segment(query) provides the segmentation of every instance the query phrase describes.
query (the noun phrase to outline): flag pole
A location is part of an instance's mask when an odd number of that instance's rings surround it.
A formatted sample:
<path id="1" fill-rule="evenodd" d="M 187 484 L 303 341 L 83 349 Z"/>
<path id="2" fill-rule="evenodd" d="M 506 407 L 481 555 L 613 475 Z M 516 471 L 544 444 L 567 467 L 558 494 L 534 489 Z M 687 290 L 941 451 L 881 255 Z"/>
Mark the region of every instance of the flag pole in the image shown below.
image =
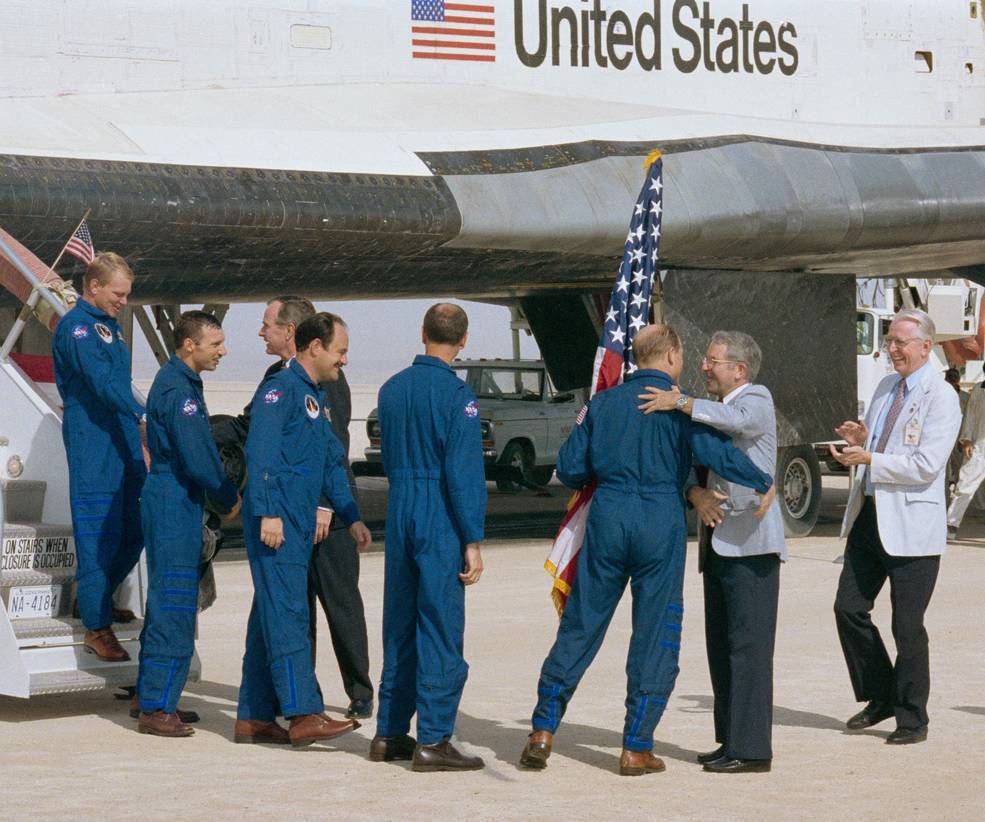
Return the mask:
<path id="1" fill-rule="evenodd" d="M 49 273 L 56 281 L 46 279 L 36 284 L 24 304 L 0 349 L 0 360 L 5 362 L 19 338 L 21 333 L 33 314 L 37 316 L 38 320 L 47 325 L 47 321 L 38 312 L 38 305 L 41 298 L 41 288 L 49 291 L 48 285 L 54 286 L 55 282 L 61 282 L 55 270 L 72 238 L 91 213 L 91 208 L 87 208 L 83 216 L 57 256 L 54 262 L 49 268 Z M 68 303 L 62 296 L 62 301 L 67 307 Z"/>
<path id="2" fill-rule="evenodd" d="M 59 253 L 54 262 L 49 268 L 50 274 L 56 274 L 55 270 L 64 254 L 67 247 L 72 238 L 91 213 L 91 208 L 87 208 L 83 216 L 71 234 Z"/>

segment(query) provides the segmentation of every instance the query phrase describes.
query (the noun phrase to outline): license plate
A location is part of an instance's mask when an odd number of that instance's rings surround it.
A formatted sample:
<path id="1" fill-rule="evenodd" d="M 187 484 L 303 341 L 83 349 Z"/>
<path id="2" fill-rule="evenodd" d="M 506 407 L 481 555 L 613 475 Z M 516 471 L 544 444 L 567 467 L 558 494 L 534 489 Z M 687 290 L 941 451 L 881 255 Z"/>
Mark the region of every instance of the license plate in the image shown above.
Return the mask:
<path id="1" fill-rule="evenodd" d="M 62 586 L 20 586 L 22 587 L 11 587 L 7 609 L 10 620 L 51 617 L 58 614 L 62 593 Z"/>

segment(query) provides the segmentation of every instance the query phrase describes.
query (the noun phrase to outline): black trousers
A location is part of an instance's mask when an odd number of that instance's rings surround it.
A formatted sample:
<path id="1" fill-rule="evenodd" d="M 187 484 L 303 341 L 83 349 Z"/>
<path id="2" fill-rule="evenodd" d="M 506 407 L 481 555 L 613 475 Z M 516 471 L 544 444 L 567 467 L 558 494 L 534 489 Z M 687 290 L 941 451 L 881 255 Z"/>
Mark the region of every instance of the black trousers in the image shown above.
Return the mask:
<path id="1" fill-rule="evenodd" d="M 924 615 L 934 590 L 940 563 L 940 556 L 896 557 L 886 554 L 878 534 L 876 506 L 872 498 L 867 497 L 849 535 L 834 608 L 839 636 L 856 698 L 860 701 L 882 701 L 894 706 L 898 727 L 919 729 L 929 722 L 926 708 L 930 687 L 928 636 L 924 626 Z M 895 667 L 891 662 L 879 632 L 870 617 L 874 602 L 888 577 L 892 607 L 892 631 L 898 652 Z"/>
<path id="2" fill-rule="evenodd" d="M 725 747 L 725 755 L 740 759 L 772 759 L 771 737 L 773 705 L 773 663 L 778 604 L 780 559 L 776 554 L 732 558 L 720 556 L 711 549 L 705 553 L 703 572 L 706 646 L 714 698 L 714 718 L 716 741 Z"/>
<path id="3" fill-rule="evenodd" d="M 312 647 L 314 651 L 317 615 L 315 608 L 315 598 L 320 601 L 327 620 L 345 691 L 350 699 L 372 699 L 374 692 L 369 673 L 368 640 L 363 601 L 358 587 L 360 561 L 355 542 L 346 529 L 338 528 L 331 530 L 325 540 L 314 547 L 309 575 L 309 606 L 311 625 Z"/>

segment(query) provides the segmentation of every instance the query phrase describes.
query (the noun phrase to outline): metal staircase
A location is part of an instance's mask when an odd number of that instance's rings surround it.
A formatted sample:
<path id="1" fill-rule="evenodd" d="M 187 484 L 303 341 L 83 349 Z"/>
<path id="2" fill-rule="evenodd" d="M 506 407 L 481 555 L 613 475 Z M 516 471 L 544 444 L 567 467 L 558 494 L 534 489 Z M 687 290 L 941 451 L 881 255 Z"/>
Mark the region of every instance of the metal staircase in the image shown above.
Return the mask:
<path id="1" fill-rule="evenodd" d="M 127 663 L 108 663 L 87 652 L 83 644 L 84 626 L 74 617 L 76 556 L 68 502 L 67 464 L 62 443 L 60 413 L 12 361 L 0 362 L 0 422 L 6 434 L 0 438 L 0 530 L 0 694 L 25 697 L 41 694 L 134 685 L 136 678 L 141 620 L 113 626 L 132 659 Z M 117 605 L 141 614 L 146 577 L 141 563 L 117 592 Z"/>
<path id="2" fill-rule="evenodd" d="M 136 682 L 143 608 L 146 595 L 146 567 L 143 558 L 115 594 L 115 606 L 132 610 L 139 618 L 127 624 L 113 624 L 115 633 L 132 658 L 128 663 L 105 662 L 87 651 L 83 643 L 85 628 L 74 615 L 76 558 L 69 501 L 68 467 L 63 443 L 61 409 L 8 356 L 31 311 L 25 309 L 0 349 L 0 593 L 0 695 L 27 697 L 35 695 L 131 686 Z M 67 310 L 0 239 L 0 253 L 13 263 L 35 288 L 25 308 L 32 310 L 42 298 L 61 316 Z M 197 680 L 201 666 L 195 657 L 189 679 Z"/>

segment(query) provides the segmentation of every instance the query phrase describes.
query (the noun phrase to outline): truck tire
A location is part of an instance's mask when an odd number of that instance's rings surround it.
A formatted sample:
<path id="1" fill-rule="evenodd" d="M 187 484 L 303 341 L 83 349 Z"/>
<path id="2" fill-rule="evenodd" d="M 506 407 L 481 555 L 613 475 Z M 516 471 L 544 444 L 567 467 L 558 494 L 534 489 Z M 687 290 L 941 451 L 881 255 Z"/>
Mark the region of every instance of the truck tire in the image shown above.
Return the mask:
<path id="1" fill-rule="evenodd" d="M 556 467 L 552 465 L 547 465 L 545 466 L 537 466 L 532 469 L 532 477 L 535 483 L 540 486 L 545 486 L 549 484 L 553 476 Z"/>
<path id="2" fill-rule="evenodd" d="M 518 468 L 525 479 L 534 483 L 532 473 L 534 458 L 524 444 L 518 441 L 511 441 L 506 446 L 500 459 L 500 465 Z M 496 479 L 497 491 L 507 494 L 516 494 L 522 490 L 523 486 L 510 479 Z"/>
<path id="3" fill-rule="evenodd" d="M 799 445 L 779 449 L 776 478 L 777 488 L 776 504 L 780 505 L 786 537 L 804 537 L 810 534 L 818 519 L 822 488 L 819 462 L 813 448 L 807 445 Z"/>

